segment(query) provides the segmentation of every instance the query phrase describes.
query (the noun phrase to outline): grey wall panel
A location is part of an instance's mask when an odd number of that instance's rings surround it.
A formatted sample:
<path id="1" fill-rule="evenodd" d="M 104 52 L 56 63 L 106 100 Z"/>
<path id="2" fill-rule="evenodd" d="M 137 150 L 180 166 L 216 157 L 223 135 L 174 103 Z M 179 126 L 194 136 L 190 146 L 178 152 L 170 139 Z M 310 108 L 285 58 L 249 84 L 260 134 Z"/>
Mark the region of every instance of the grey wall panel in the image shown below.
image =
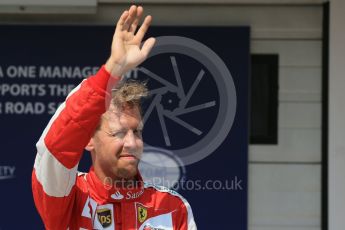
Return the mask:
<path id="1" fill-rule="evenodd" d="M 317 128 L 311 128 L 307 129 L 303 128 L 300 129 L 296 128 L 292 129 L 286 128 L 280 128 L 279 131 L 278 145 L 250 145 L 249 150 L 249 158 L 250 162 L 267 162 L 278 163 L 285 162 L 290 164 L 293 163 L 297 164 L 302 163 L 321 163 L 321 129 Z M 316 175 L 314 176 L 320 177 L 320 175 Z"/>
<path id="2" fill-rule="evenodd" d="M 305 165 L 263 164 L 251 164 L 249 168 L 250 179 L 250 184 L 249 197 L 251 201 L 249 205 L 250 219 L 249 225 L 253 229 L 319 229 L 320 221 L 320 189 L 321 183 L 318 176 L 321 172 L 321 165 Z"/>

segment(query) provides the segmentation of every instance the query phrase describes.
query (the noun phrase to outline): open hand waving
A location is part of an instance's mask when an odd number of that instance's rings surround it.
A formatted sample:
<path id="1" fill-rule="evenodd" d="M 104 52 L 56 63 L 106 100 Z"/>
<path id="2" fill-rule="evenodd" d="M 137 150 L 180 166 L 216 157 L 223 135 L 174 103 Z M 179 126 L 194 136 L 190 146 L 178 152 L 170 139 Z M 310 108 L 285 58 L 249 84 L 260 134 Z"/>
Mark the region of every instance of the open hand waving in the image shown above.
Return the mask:
<path id="1" fill-rule="evenodd" d="M 129 70 L 136 67 L 144 61 L 148 55 L 152 48 L 155 42 L 154 38 L 147 39 L 141 47 L 141 43 L 149 27 L 152 20 L 152 16 L 146 16 L 142 24 L 138 30 L 137 29 L 138 25 L 143 14 L 143 8 L 140 6 L 138 7 L 134 5 L 130 7 L 130 9 L 123 12 L 117 23 L 116 29 L 113 38 L 110 57 L 104 67 L 110 72 L 112 76 L 121 76 Z"/>

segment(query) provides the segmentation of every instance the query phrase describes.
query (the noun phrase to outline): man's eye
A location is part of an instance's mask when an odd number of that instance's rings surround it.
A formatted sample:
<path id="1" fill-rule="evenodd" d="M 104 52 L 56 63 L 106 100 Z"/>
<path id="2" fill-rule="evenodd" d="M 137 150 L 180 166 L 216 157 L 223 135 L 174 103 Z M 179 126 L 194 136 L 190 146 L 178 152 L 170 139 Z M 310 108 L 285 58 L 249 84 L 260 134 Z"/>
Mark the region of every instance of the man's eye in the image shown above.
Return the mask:
<path id="1" fill-rule="evenodd" d="M 142 136 L 142 130 L 134 130 L 133 133 L 137 136 L 141 138 Z"/>
<path id="2" fill-rule="evenodd" d="M 117 138 L 124 138 L 126 134 L 126 132 L 122 131 L 117 132 L 111 133 L 111 136 Z"/>

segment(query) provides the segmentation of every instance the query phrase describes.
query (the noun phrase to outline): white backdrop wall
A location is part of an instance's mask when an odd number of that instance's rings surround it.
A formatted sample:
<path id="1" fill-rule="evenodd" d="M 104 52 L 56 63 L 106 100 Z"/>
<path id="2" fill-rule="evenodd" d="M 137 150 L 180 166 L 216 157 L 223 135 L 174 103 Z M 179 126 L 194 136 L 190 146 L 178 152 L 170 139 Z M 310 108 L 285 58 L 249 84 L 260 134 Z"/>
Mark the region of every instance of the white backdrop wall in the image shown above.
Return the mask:
<path id="1" fill-rule="evenodd" d="M 279 132 L 278 145 L 250 145 L 249 162 L 249 229 L 254 230 L 320 230 L 321 219 L 321 72 L 322 22 L 322 7 L 319 1 L 309 1 L 309 4 L 291 5 L 272 5 L 268 3 L 263 5 L 215 4 L 208 0 L 208 4 L 191 4 L 187 5 L 177 4 L 150 4 L 144 5 L 147 12 L 154 16 L 154 25 L 251 25 L 251 53 L 258 53 L 279 54 Z M 112 25 L 121 11 L 129 5 L 125 4 L 115 4 L 108 0 L 109 3 L 99 4 L 96 14 L 75 15 L 15 14 L 0 14 L 0 22 L 7 24 L 71 24 Z"/>

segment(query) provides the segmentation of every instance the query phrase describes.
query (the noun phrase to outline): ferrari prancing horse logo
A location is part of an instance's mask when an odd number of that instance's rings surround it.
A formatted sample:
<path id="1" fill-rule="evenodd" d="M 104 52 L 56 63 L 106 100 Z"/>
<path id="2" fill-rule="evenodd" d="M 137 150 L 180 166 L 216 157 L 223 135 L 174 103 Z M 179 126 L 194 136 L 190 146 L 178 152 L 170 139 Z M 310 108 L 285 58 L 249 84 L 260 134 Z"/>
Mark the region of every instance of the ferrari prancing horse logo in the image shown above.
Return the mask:
<path id="1" fill-rule="evenodd" d="M 147 209 L 145 207 L 139 206 L 137 210 L 138 210 L 138 219 L 140 223 L 142 223 L 146 220 L 147 216 Z"/>

